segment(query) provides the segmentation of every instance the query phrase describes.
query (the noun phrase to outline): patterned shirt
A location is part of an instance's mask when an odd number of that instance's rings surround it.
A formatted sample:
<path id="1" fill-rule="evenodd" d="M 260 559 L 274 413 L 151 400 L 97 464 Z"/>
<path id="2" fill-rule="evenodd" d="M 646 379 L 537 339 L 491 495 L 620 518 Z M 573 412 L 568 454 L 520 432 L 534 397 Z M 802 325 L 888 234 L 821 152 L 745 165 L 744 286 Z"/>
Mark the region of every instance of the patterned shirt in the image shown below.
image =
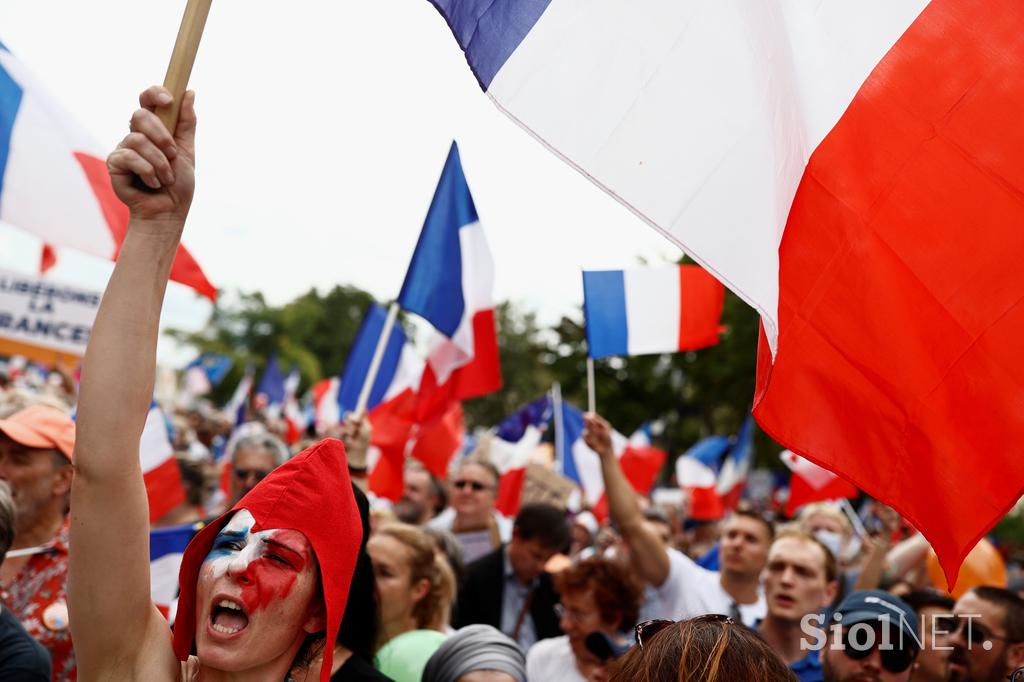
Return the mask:
<path id="1" fill-rule="evenodd" d="M 49 651 L 52 660 L 53 682 L 67 682 L 76 680 L 77 674 L 69 626 L 66 594 L 67 582 L 69 519 L 67 517 L 54 539 L 45 545 L 49 550 L 32 555 L 11 584 L 0 584 L 0 598 L 5 606 L 22 624 L 28 632 L 33 637 Z"/>

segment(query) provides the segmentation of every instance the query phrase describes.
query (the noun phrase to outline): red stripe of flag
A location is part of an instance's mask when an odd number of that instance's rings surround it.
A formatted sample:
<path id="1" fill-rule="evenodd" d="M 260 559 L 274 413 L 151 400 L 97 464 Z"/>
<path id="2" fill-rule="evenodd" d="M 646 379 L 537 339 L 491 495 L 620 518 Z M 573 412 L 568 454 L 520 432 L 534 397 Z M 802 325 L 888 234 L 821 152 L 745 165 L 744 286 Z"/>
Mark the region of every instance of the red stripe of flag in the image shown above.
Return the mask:
<path id="1" fill-rule="evenodd" d="M 1024 369 L 1019 346 L 1024 333 L 1024 131 L 1018 120 L 1024 108 L 1024 5 L 1016 0 L 934 0 L 869 77 L 843 117 L 812 156 L 790 213 L 780 252 L 780 336 L 774 365 L 761 343 L 755 413 L 760 424 L 776 440 L 894 506 L 931 540 L 953 585 L 961 561 L 976 541 L 1008 511 L 1024 491 L 1024 462 L 1014 450 L 1024 439 Z M 964 500 L 963 485 L 969 481 L 976 494 Z"/>

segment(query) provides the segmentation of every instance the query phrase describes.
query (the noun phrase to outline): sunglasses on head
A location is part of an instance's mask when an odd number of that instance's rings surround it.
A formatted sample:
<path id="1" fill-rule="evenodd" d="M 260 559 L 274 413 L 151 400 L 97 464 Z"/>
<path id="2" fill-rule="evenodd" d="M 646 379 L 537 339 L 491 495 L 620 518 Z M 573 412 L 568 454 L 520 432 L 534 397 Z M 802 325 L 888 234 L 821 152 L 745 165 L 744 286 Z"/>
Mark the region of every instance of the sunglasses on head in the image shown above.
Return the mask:
<path id="1" fill-rule="evenodd" d="M 270 471 L 255 469 L 234 469 L 234 475 L 240 480 L 247 480 L 251 475 L 255 477 L 257 481 L 263 480 L 270 472 Z"/>
<path id="2" fill-rule="evenodd" d="M 913 663 L 917 655 L 916 649 L 911 647 L 900 647 L 898 635 L 887 640 L 882 638 L 880 628 L 874 628 L 874 638 L 871 646 L 866 646 L 864 642 L 857 642 L 850 638 L 850 629 L 844 629 L 842 636 L 843 653 L 852 660 L 862 660 L 866 658 L 877 648 L 880 655 L 880 661 L 883 668 L 892 673 L 900 673 L 906 671 Z M 883 649 L 879 646 L 884 642 L 889 642 L 891 648 Z"/>
<path id="3" fill-rule="evenodd" d="M 453 485 L 456 489 L 462 490 L 469 486 L 474 492 L 479 492 L 487 489 L 490 487 L 477 481 L 473 481 L 461 479 L 454 482 Z"/>
<path id="4" fill-rule="evenodd" d="M 642 622 L 635 626 L 635 638 L 637 643 L 641 650 L 643 650 L 645 641 L 648 642 L 656 635 L 663 630 L 670 626 L 679 623 L 677 621 L 657 619 Z M 719 614 L 708 614 L 691 619 L 689 622 L 716 622 L 728 625 L 734 625 L 736 622 L 732 617 Z"/>

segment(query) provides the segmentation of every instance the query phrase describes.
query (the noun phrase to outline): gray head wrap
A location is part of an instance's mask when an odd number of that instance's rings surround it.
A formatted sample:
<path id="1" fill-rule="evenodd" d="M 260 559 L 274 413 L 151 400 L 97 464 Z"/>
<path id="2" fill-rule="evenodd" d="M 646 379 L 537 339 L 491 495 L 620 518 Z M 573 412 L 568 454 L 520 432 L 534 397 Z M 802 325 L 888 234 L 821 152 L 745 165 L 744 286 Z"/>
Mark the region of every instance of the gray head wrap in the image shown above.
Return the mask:
<path id="1" fill-rule="evenodd" d="M 514 641 L 490 625 L 471 625 L 463 628 L 447 639 L 428 661 L 423 673 L 422 682 L 456 682 L 462 675 L 481 670 L 494 670 L 507 673 L 518 682 L 526 682 L 525 656 Z"/>

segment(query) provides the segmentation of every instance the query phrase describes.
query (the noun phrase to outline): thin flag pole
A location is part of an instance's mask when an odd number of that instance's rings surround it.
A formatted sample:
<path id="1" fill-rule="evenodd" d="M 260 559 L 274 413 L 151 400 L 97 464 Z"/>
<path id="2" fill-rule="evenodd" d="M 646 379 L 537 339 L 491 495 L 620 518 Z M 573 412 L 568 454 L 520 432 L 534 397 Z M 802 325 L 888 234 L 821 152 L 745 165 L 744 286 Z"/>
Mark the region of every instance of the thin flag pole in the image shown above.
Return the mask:
<path id="1" fill-rule="evenodd" d="M 593 358 L 588 356 L 587 361 L 587 380 L 588 402 L 588 412 L 592 413 L 596 413 L 595 382 L 594 375 L 594 362 Z"/>
<path id="2" fill-rule="evenodd" d="M 357 421 L 364 415 L 367 407 L 372 387 L 376 380 L 386 347 L 398 315 L 399 306 L 397 301 L 391 304 L 380 336 L 377 343 L 372 360 L 359 395 L 354 414 Z"/>
<path id="3" fill-rule="evenodd" d="M 841 508 L 849 519 L 856 533 L 863 539 L 868 538 L 868 533 L 859 516 L 850 503 L 847 498 L 840 498 L 838 502 Z"/>
<path id="4" fill-rule="evenodd" d="M 182 19 L 163 85 L 172 93 L 173 101 L 171 105 L 157 110 L 157 115 L 173 135 L 180 111 L 182 97 L 187 87 L 211 5 L 213 0 L 188 0 Z"/>
<path id="5" fill-rule="evenodd" d="M 563 432 L 563 417 L 561 392 L 559 382 L 554 382 L 551 392 L 554 422 L 555 461 L 557 473 L 564 475 L 564 445 L 562 437 Z"/>

